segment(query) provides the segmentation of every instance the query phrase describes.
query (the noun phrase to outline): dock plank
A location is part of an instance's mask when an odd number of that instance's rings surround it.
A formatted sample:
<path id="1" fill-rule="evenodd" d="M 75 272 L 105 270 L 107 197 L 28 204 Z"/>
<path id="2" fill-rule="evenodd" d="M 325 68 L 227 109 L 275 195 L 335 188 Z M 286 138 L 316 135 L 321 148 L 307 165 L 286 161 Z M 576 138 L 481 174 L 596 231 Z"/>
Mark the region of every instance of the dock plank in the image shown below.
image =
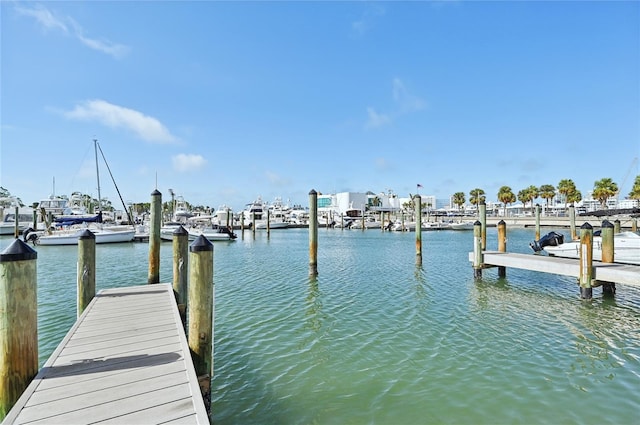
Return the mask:
<path id="1" fill-rule="evenodd" d="M 556 257 L 532 254 L 510 253 L 495 251 L 483 251 L 484 266 L 501 266 L 555 274 L 579 278 L 580 273 L 580 265 L 578 259 Z M 640 286 L 640 266 L 618 263 L 605 263 L 593 261 L 593 272 L 592 276 L 594 280 L 624 284 L 635 286 Z M 473 252 L 469 252 L 469 261 L 473 262 Z"/>
<path id="2" fill-rule="evenodd" d="M 166 283 L 105 290 L 99 293 L 64 338 L 5 419 L 2 424 L 87 424 L 91 423 L 154 424 L 171 422 L 180 423 L 208 424 L 209 422 L 171 286 Z"/>

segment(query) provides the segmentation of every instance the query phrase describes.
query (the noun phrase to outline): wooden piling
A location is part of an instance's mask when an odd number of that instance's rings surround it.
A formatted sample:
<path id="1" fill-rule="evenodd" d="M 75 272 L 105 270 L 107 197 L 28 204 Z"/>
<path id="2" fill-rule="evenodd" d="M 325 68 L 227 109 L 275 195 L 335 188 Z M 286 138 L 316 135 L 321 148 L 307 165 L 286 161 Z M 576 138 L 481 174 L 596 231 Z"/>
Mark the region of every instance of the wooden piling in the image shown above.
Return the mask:
<path id="1" fill-rule="evenodd" d="M 540 226 L 541 206 L 538 204 L 536 204 L 535 213 L 535 239 L 536 241 L 540 240 L 541 235 Z"/>
<path id="2" fill-rule="evenodd" d="M 213 337 L 214 293 L 213 266 L 214 252 L 213 245 L 205 236 L 201 235 L 189 246 L 190 255 L 189 260 L 188 304 L 188 342 L 206 410 L 210 414 L 211 398 L 211 379 L 213 375 Z"/>
<path id="3" fill-rule="evenodd" d="M 270 211 L 267 207 L 266 215 L 267 217 L 266 221 L 267 220 L 266 226 L 267 236 L 271 235 L 270 234 Z"/>
<path id="4" fill-rule="evenodd" d="M 79 318 L 95 296 L 96 290 L 96 241 L 95 234 L 86 228 L 80 235 L 78 241 L 77 285 L 77 317 Z"/>
<path id="5" fill-rule="evenodd" d="M 189 238 L 189 233 L 183 226 L 179 226 L 173 233 L 173 278 L 172 285 L 179 312 L 184 326 L 186 323 L 186 316 L 188 296 L 188 288 Z"/>
<path id="6" fill-rule="evenodd" d="M 593 228 L 589 223 L 585 223 L 581 226 L 580 245 L 580 278 L 579 276 L 580 294 L 582 299 L 592 299 L 592 281 L 593 259 Z"/>
<path id="7" fill-rule="evenodd" d="M 317 192 L 312 189 L 309 193 L 309 276 L 315 276 L 318 274 L 317 261 L 318 239 L 318 227 L 317 204 Z"/>
<path id="8" fill-rule="evenodd" d="M 486 205 L 484 201 L 480 203 L 479 208 L 479 219 L 481 223 L 481 234 L 482 250 L 486 250 Z"/>
<path id="9" fill-rule="evenodd" d="M 156 189 L 151 194 L 150 222 L 149 235 L 149 259 L 148 284 L 155 284 L 160 282 L 160 250 L 161 242 L 160 233 L 162 210 L 162 194 Z"/>
<path id="10" fill-rule="evenodd" d="M 15 238 L 19 238 L 20 234 L 19 225 L 19 207 L 17 204 L 15 207 L 15 212 L 14 219 L 15 217 L 14 224 L 14 236 Z"/>
<path id="11" fill-rule="evenodd" d="M 252 212 L 251 214 L 252 224 L 251 229 L 254 236 L 255 238 L 256 228 L 256 219 L 255 212 Z"/>
<path id="12" fill-rule="evenodd" d="M 632 218 L 631 219 L 631 230 L 632 232 L 636 232 L 638 231 L 637 220 L 638 219 Z"/>
<path id="13" fill-rule="evenodd" d="M 420 266 L 422 263 L 422 215 L 421 211 L 422 207 L 421 202 L 421 197 L 419 194 L 414 196 L 414 203 L 416 215 L 416 238 L 415 242 L 416 248 L 416 265 Z"/>
<path id="14" fill-rule="evenodd" d="M 506 252 L 507 243 L 506 228 L 506 224 L 504 220 L 500 220 L 497 225 L 498 243 L 498 252 Z M 498 266 L 498 277 L 502 278 L 506 277 L 506 267 L 502 266 Z"/>
<path id="15" fill-rule="evenodd" d="M 603 220 L 601 227 L 601 261 L 605 263 L 612 263 L 615 261 L 614 254 L 615 249 L 614 242 L 614 225 L 607 220 Z M 613 295 L 615 292 L 615 282 L 598 281 L 602 286 L 603 294 L 608 295 Z"/>
<path id="16" fill-rule="evenodd" d="M 570 236 L 572 241 L 578 240 L 577 239 L 576 221 L 575 218 L 575 207 L 572 203 L 569 207 L 570 227 Z"/>
<path id="17" fill-rule="evenodd" d="M 621 223 L 619 219 L 616 219 L 613 224 L 614 229 L 614 233 L 616 234 L 621 232 Z"/>
<path id="18" fill-rule="evenodd" d="M 482 233 L 481 229 L 483 224 L 478 220 L 474 223 L 473 236 L 474 234 L 473 256 L 473 260 L 472 265 L 474 272 L 474 278 L 479 280 L 482 276 L 483 257 L 482 252 Z"/>
<path id="19" fill-rule="evenodd" d="M 11 244 L 0 253 L 0 420 L 4 419 L 7 414 L 25 390 L 38 371 L 37 293 L 37 252 L 17 237 Z"/>

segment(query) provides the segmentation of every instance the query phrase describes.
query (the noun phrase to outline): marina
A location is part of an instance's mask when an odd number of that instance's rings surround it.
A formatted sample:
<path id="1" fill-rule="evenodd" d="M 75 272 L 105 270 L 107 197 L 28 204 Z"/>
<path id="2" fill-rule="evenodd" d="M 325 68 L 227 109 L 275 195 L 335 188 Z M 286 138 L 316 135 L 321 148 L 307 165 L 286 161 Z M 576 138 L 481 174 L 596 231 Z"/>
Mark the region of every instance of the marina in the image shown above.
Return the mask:
<path id="1" fill-rule="evenodd" d="M 640 327 L 640 292 L 635 286 L 620 284 L 614 298 L 605 297 L 594 289 L 593 301 L 579 300 L 575 278 L 512 268 L 503 279 L 488 272 L 481 281 L 474 280 L 468 256 L 472 243 L 472 233 L 447 230 L 423 233 L 423 266 L 415 266 L 414 233 L 323 229 L 319 232 L 318 277 L 308 277 L 308 231 L 304 228 L 270 233 L 240 232 L 236 243 L 215 245 L 216 325 L 212 390 L 212 421 L 220 424 L 275 423 L 395 423 L 438 422 L 461 423 L 538 423 L 583 422 L 632 423 L 640 405 L 630 394 L 640 375 L 640 341 L 633 329 Z M 61 246 L 39 248 L 39 339 L 41 363 L 46 361 L 74 322 L 75 282 L 77 248 Z M 146 243 L 100 245 L 97 249 L 97 289 L 127 286 L 146 279 L 148 250 Z M 509 229 L 509 251 L 534 258 L 528 244 L 535 234 L 532 228 Z M 161 244 L 160 281 L 171 280 L 171 243 Z M 497 229 L 487 228 L 487 247 L 497 246 Z M 609 402 L 584 404 L 584 392 L 597 399 L 606 397 Z"/>

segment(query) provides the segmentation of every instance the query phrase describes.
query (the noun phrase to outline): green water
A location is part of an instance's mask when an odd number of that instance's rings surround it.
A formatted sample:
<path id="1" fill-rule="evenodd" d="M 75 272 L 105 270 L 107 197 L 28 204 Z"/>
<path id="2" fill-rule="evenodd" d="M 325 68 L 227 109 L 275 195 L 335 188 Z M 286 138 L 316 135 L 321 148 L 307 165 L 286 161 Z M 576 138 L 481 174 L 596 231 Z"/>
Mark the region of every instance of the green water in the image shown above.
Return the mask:
<path id="1" fill-rule="evenodd" d="M 506 279 L 498 279 L 496 270 L 485 270 L 482 281 L 475 281 L 467 254 L 472 248 L 472 232 L 439 231 L 423 232 L 423 266 L 415 266 L 415 233 L 383 233 L 378 230 L 319 230 L 318 277 L 309 279 L 308 230 L 288 229 L 246 235 L 232 243 L 214 243 L 215 322 L 212 415 L 215 424 L 636 424 L 640 406 L 640 289 L 619 285 L 615 298 L 606 298 L 595 288 L 593 301 L 582 301 L 574 278 L 508 269 Z M 38 276 L 40 357 L 43 364 L 75 320 L 75 271 L 78 247 L 38 247 Z M 100 288 L 147 283 L 148 244 L 116 244 L 97 246 L 97 284 Z M 533 229 L 508 230 L 508 251 L 529 253 Z M 161 252 L 161 282 L 172 278 L 171 243 L 165 243 Z M 495 228 L 488 230 L 488 250 L 497 248 Z"/>

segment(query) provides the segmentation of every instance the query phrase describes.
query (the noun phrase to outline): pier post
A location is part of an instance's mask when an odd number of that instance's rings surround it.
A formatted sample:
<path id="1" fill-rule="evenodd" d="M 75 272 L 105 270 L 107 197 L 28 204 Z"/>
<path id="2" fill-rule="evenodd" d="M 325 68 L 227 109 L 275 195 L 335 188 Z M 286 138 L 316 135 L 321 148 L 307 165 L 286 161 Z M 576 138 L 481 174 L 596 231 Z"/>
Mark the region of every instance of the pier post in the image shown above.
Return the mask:
<path id="1" fill-rule="evenodd" d="M 267 236 L 271 235 L 270 234 L 270 211 L 267 207 L 266 217 L 267 215 L 267 221 L 266 226 Z"/>
<path id="2" fill-rule="evenodd" d="M 614 225 L 607 220 L 603 220 L 601 228 L 601 261 L 605 263 L 612 263 L 615 261 L 614 254 Z M 609 282 L 601 281 L 603 291 L 603 295 L 611 295 L 615 294 L 615 282 Z"/>
<path id="3" fill-rule="evenodd" d="M 570 228 L 570 236 L 572 241 L 578 240 L 576 228 L 575 211 L 575 207 L 573 203 L 569 206 Z"/>
<path id="4" fill-rule="evenodd" d="M 251 213 L 252 225 L 252 233 L 255 239 L 256 227 L 256 221 L 255 212 L 253 212 Z"/>
<path id="5" fill-rule="evenodd" d="M 37 252 L 17 237 L 13 242 L 0 253 L 0 420 L 4 419 L 21 395 L 38 372 L 37 296 Z"/>
<path id="6" fill-rule="evenodd" d="M 638 231 L 637 220 L 638 219 L 632 218 L 631 219 L 631 230 L 632 232 L 636 232 Z"/>
<path id="7" fill-rule="evenodd" d="M 481 232 L 482 250 L 486 250 L 486 205 L 484 201 L 482 201 L 479 206 L 479 219 L 481 223 Z"/>
<path id="8" fill-rule="evenodd" d="M 592 299 L 592 285 L 593 263 L 593 228 L 589 223 L 585 223 L 581 226 L 580 247 L 580 259 L 579 276 L 580 294 L 582 299 Z"/>
<path id="9" fill-rule="evenodd" d="M 616 234 L 621 232 L 621 223 L 619 219 L 616 219 L 613 224 L 614 229 L 614 233 Z"/>
<path id="10" fill-rule="evenodd" d="M 361 231 L 364 231 L 366 226 L 365 225 L 365 213 L 364 215 L 365 210 L 363 209 L 362 213 L 361 222 L 362 228 L 361 226 Z"/>
<path id="11" fill-rule="evenodd" d="M 504 220 L 500 220 L 497 226 L 498 238 L 498 252 L 506 252 L 507 241 L 506 232 L 506 224 Z M 502 266 L 498 266 L 498 277 L 502 278 L 506 277 L 506 267 Z"/>
<path id="12" fill-rule="evenodd" d="M 421 208 L 422 210 L 421 200 L 421 196 L 418 194 L 414 196 L 414 201 L 416 216 L 416 238 L 415 242 L 416 248 L 416 265 L 422 265 L 422 228 L 421 223 L 422 217 Z"/>
<path id="13" fill-rule="evenodd" d="M 20 236 L 19 225 L 19 207 L 16 203 L 15 209 L 14 222 L 14 237 L 17 238 Z"/>
<path id="14" fill-rule="evenodd" d="M 540 226 L 541 206 L 538 204 L 536 204 L 535 213 L 535 239 L 537 242 L 540 238 Z"/>
<path id="15" fill-rule="evenodd" d="M 210 413 L 211 397 L 211 380 L 213 373 L 213 341 L 214 293 L 213 268 L 214 251 L 212 243 L 205 236 L 201 235 L 189 246 L 190 254 L 188 293 L 188 342 L 201 392 L 207 412 Z"/>
<path id="16" fill-rule="evenodd" d="M 482 276 L 482 267 L 483 263 L 482 244 L 481 230 L 482 224 L 478 219 L 474 224 L 473 235 L 474 236 L 473 241 L 474 242 L 473 249 L 473 261 L 472 265 L 474 270 L 474 278 L 479 280 Z"/>
<path id="17" fill-rule="evenodd" d="M 382 211 L 381 214 L 381 232 L 384 232 L 385 231 L 384 220 L 384 211 Z"/>
<path id="18" fill-rule="evenodd" d="M 344 213 L 340 213 L 341 221 L 341 229 L 343 232 L 344 228 Z"/>
<path id="19" fill-rule="evenodd" d="M 309 193 L 309 276 L 315 276 L 318 274 L 317 263 L 318 237 L 318 227 L 317 204 L 317 192 L 312 189 Z"/>
<path id="20" fill-rule="evenodd" d="M 160 247 L 161 243 L 160 234 L 162 207 L 162 194 L 156 189 L 151 194 L 151 198 L 149 238 L 149 259 L 148 284 L 154 284 L 159 283 L 160 253 Z"/>
<path id="21" fill-rule="evenodd" d="M 188 270 L 189 236 L 188 232 L 183 226 L 179 226 L 173 233 L 173 280 L 172 285 L 179 312 L 184 326 L 186 323 L 186 316 L 188 296 Z"/>
<path id="22" fill-rule="evenodd" d="M 79 318 L 94 297 L 96 292 L 96 245 L 95 234 L 86 228 L 80 235 L 78 241 L 78 254 L 77 277 L 77 317 Z"/>

